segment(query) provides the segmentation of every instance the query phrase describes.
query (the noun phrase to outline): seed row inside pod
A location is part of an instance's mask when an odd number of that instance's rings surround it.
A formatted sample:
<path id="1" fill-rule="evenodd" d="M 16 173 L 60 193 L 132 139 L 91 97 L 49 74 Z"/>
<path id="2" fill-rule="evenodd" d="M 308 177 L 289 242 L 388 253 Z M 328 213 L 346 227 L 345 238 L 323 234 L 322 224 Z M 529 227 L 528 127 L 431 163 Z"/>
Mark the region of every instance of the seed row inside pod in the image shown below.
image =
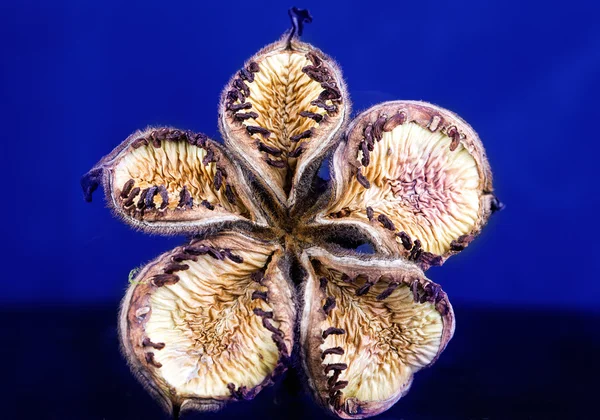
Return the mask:
<path id="1" fill-rule="evenodd" d="M 325 348 L 321 353 L 321 358 L 325 375 L 328 376 L 330 372 L 334 372 L 329 377 L 327 383 L 328 399 L 328 403 L 338 409 L 341 402 L 342 390 L 348 385 L 348 381 L 344 380 L 338 380 L 343 371 L 347 369 L 346 363 L 326 363 L 327 355 L 343 355 L 345 352 L 343 348 L 339 346 Z M 323 306 L 323 310 L 328 317 L 336 305 L 335 296 L 326 296 Z M 343 328 L 329 327 L 322 331 L 322 336 L 324 341 L 329 335 L 341 335 L 347 333 Z M 320 277 L 320 286 L 321 290 L 326 291 L 328 279 L 325 277 Z"/>
<path id="2" fill-rule="evenodd" d="M 280 169 L 289 169 L 288 159 L 298 158 L 305 151 L 306 145 L 301 141 L 310 139 L 314 133 L 314 129 L 322 122 L 326 115 L 333 115 L 339 111 L 336 103 L 341 102 L 342 94 L 329 69 L 323 65 L 323 60 L 311 51 L 304 56 L 312 63 L 301 68 L 301 72 L 307 75 L 309 79 L 320 84 L 322 89 L 317 98 L 311 101 L 309 105 L 325 110 L 324 114 L 305 109 L 298 112 L 297 116 L 307 119 L 312 119 L 314 123 L 303 131 L 298 132 L 297 128 L 270 126 L 274 124 L 268 122 L 272 117 L 261 112 L 263 105 L 257 108 L 257 102 L 264 101 L 263 97 L 252 98 L 253 91 L 250 87 L 257 79 L 262 70 L 261 66 L 265 67 L 264 72 L 270 74 L 260 81 L 265 84 L 274 83 L 267 79 L 274 77 L 270 72 L 277 65 L 275 57 L 267 57 L 261 65 L 254 62 L 250 62 L 247 67 L 241 70 L 231 84 L 231 89 L 227 92 L 225 108 L 231 113 L 233 120 L 244 125 L 247 132 L 250 136 L 256 136 L 258 150 L 266 155 L 263 159 L 269 166 Z M 295 146 L 290 145 L 286 146 L 286 140 L 278 137 L 287 137 Z M 292 127 L 300 127 L 296 121 Z M 256 108 L 259 112 L 247 111 Z M 273 133 L 278 139 L 272 140 Z M 272 144 L 266 144 L 267 139 Z"/>
<path id="3" fill-rule="evenodd" d="M 438 266 L 442 265 L 443 261 L 442 257 L 429 252 L 423 251 L 421 241 L 417 239 L 413 242 L 411 238 L 406 232 L 402 231 L 396 232 L 396 226 L 390 218 L 384 214 L 379 214 L 376 219 L 385 229 L 395 232 L 395 234 L 400 240 L 405 250 L 410 252 L 407 257 L 408 260 L 415 261 L 422 269 L 426 270 L 433 266 Z M 451 249 L 457 251 L 463 250 L 473 238 L 472 235 L 464 235 L 452 242 Z M 366 208 L 367 219 L 371 222 L 375 219 L 375 213 L 372 207 L 368 206 Z"/>
<path id="4" fill-rule="evenodd" d="M 155 211 L 160 214 L 168 210 L 185 209 L 191 209 L 195 206 L 194 197 L 198 203 L 209 210 L 215 210 L 215 204 L 220 205 L 217 200 L 205 191 L 201 190 L 196 187 L 192 193 L 187 185 L 181 185 L 173 179 L 174 175 L 165 169 L 162 179 L 169 183 L 165 185 L 153 185 L 150 180 L 144 178 L 143 171 L 139 173 L 137 179 L 131 178 L 124 183 L 118 196 L 122 207 L 130 216 L 142 218 L 150 211 Z M 148 132 L 143 136 L 136 139 L 130 144 L 133 150 L 151 146 L 155 149 L 161 149 L 153 155 L 155 159 L 172 163 L 174 151 L 166 143 L 184 142 L 192 146 L 201 148 L 204 152 L 201 153 L 202 163 L 207 169 L 208 173 L 212 173 L 214 190 L 217 194 L 221 192 L 230 204 L 235 205 L 236 201 L 235 193 L 228 179 L 225 169 L 219 166 L 215 152 L 212 147 L 207 141 L 207 136 L 200 133 L 162 128 Z M 210 198 L 216 202 L 211 204 Z M 175 166 L 181 169 L 181 164 Z"/>

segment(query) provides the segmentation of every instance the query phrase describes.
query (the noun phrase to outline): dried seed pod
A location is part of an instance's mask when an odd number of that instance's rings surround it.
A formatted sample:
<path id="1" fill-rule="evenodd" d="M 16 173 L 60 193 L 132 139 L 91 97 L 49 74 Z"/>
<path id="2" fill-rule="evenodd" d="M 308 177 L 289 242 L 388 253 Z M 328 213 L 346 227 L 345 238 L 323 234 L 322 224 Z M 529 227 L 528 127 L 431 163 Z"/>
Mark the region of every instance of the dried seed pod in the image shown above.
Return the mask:
<path id="1" fill-rule="evenodd" d="M 134 373 L 168 411 L 216 410 L 228 401 L 251 399 L 285 369 L 292 357 L 300 354 L 308 383 L 318 401 L 332 414 L 345 418 L 364 418 L 381 413 L 407 392 L 416 371 L 433 363 L 444 349 L 454 330 L 453 311 L 443 290 L 425 278 L 423 271 L 467 247 L 493 212 L 503 207 L 492 193 L 491 176 L 481 143 L 472 129 L 451 112 L 422 102 L 393 102 L 381 104 L 359 115 L 344 133 L 350 106 L 340 70 L 328 56 L 296 38 L 311 18 L 307 10 L 290 9 L 293 29 L 280 41 L 263 49 L 235 75 L 224 91 L 219 109 L 219 123 L 227 149 L 200 134 L 164 127 L 136 132 L 84 176 L 81 183 L 87 201 L 102 183 L 111 208 L 127 222 L 148 232 L 188 234 L 192 241 L 152 261 L 135 276 L 122 305 L 119 328 L 122 346 Z M 331 184 L 327 185 L 316 175 L 321 162 L 333 148 Z M 351 249 L 364 243 L 372 245 L 373 253 L 359 254 Z M 295 325 L 299 327 L 299 344 L 293 353 Z M 295 283 L 303 296 L 295 299 Z"/>
<path id="2" fill-rule="evenodd" d="M 294 35 L 286 36 L 279 41 L 266 47 L 257 53 L 243 68 L 249 69 L 251 63 L 254 71 L 252 79 L 234 77 L 226 87 L 221 98 L 219 123 L 226 145 L 245 162 L 256 178 L 278 200 L 280 207 L 291 207 L 304 192 L 310 188 L 310 183 L 326 151 L 335 145 L 336 135 L 344 125 L 350 111 L 348 97 L 339 68 L 330 58 L 311 45 L 302 42 Z M 279 151 L 290 158 L 284 162 L 272 161 L 273 151 Z M 242 104 L 253 112 L 241 114 L 236 111 Z M 295 152 L 298 142 L 302 143 L 301 152 Z"/>
<path id="3" fill-rule="evenodd" d="M 155 233 L 193 232 L 227 222 L 246 222 L 250 220 L 262 224 L 266 222 L 259 205 L 249 198 L 251 194 L 238 165 L 234 165 L 221 146 L 200 134 L 187 133 L 171 128 L 150 128 L 133 134 L 98 163 L 82 180 L 82 186 L 87 187 L 103 185 L 107 201 L 116 213 L 134 227 Z M 168 139 L 156 147 L 138 140 L 158 137 Z M 228 192 L 220 188 L 225 182 L 230 187 Z M 215 203 L 210 206 L 201 206 L 202 202 Z M 89 201 L 93 189 L 87 188 Z"/>
<path id="4" fill-rule="evenodd" d="M 349 224 L 361 229 L 381 251 L 408 257 L 412 250 L 407 246 L 416 240 L 420 241 L 423 258 L 413 258 L 424 268 L 441 263 L 451 255 L 463 249 L 485 224 L 493 210 L 494 200 L 491 171 L 482 145 L 476 133 L 467 123 L 451 112 L 427 103 L 408 101 L 397 101 L 378 105 L 359 115 L 348 128 L 347 141 L 335 151 L 333 164 L 334 195 L 327 208 L 317 216 L 317 222 Z M 380 225 L 366 224 L 372 217 L 369 208 L 377 214 Z M 373 150 L 368 152 L 369 160 L 365 162 L 365 143 L 373 143 Z M 346 218 L 337 217 L 341 209 L 349 210 Z"/>
<path id="5" fill-rule="evenodd" d="M 454 332 L 454 316 L 446 294 L 434 283 L 430 282 L 416 265 L 400 260 L 355 259 L 345 256 L 334 256 L 320 249 L 310 248 L 301 258 L 308 273 L 303 299 L 306 303 L 302 314 L 300 343 L 303 354 L 303 363 L 313 392 L 318 402 L 336 416 L 343 418 L 366 418 L 385 411 L 407 392 L 417 371 L 434 363 L 444 349 Z M 336 305 L 326 311 L 322 310 L 323 303 L 335 301 Z M 343 273 L 357 280 L 351 284 L 342 280 Z M 321 278 L 326 278 L 325 286 L 320 288 Z M 372 283 L 365 282 L 369 279 L 379 279 Z M 360 289 L 368 289 L 357 295 Z M 413 288 L 417 293 L 417 299 L 413 294 Z"/>
<path id="6" fill-rule="evenodd" d="M 229 259 L 215 261 L 208 253 L 175 265 L 171 262 L 173 256 L 185 255 L 184 247 L 180 247 L 157 258 L 140 271 L 133 281 L 123 302 L 119 325 L 122 347 L 133 371 L 141 382 L 162 404 L 167 411 L 199 410 L 204 411 L 217 410 L 228 401 L 251 398 L 286 369 L 286 364 L 293 346 L 293 332 L 295 317 L 292 286 L 287 276 L 287 262 L 276 246 L 261 242 L 239 234 L 228 233 L 213 239 L 201 241 L 209 249 L 226 249 L 244 259 L 240 262 Z M 150 279 L 176 269 L 179 280 L 175 283 L 155 284 Z M 250 276 L 257 271 L 265 273 L 261 283 L 254 282 Z M 268 300 L 251 298 L 262 294 L 270 296 Z"/>

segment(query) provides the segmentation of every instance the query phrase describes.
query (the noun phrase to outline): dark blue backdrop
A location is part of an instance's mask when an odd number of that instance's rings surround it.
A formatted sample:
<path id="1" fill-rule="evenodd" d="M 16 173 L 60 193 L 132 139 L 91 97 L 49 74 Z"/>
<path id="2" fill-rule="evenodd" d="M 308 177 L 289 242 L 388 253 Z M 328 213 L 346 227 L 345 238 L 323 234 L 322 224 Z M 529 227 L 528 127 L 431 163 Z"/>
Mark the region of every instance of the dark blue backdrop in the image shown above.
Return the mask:
<path id="1" fill-rule="evenodd" d="M 573 345 L 568 354 L 557 353 L 546 361 L 553 366 L 569 358 L 594 354 L 598 341 L 588 341 L 596 324 L 584 324 L 597 315 L 600 294 L 598 246 L 598 180 L 597 169 L 600 78 L 600 8 L 589 2 L 468 1 L 358 2 L 305 1 L 297 6 L 310 8 L 315 21 L 307 27 L 304 38 L 334 57 L 342 66 L 356 112 L 387 99 L 421 99 L 456 111 L 480 133 L 493 168 L 497 194 L 507 206 L 464 253 L 427 275 L 444 286 L 456 307 L 472 308 L 476 316 L 490 316 L 489 327 L 479 324 L 457 349 L 470 349 L 470 342 L 504 327 L 502 342 L 489 342 L 491 348 L 506 345 L 507 353 L 524 341 L 532 346 L 529 355 L 532 362 L 537 355 L 531 334 L 560 335 L 557 343 L 546 342 L 543 347 Z M 116 355 L 113 312 L 126 287 L 128 271 L 181 242 L 181 238 L 147 237 L 114 220 L 98 196 L 92 206 L 83 201 L 78 178 L 131 132 L 146 125 L 165 124 L 204 132 L 217 138 L 217 103 L 222 86 L 249 56 L 278 37 L 289 26 L 286 3 L 249 1 L 64 1 L 50 2 L 3 0 L 0 11 L 2 149 L 0 161 L 6 175 L 2 190 L 3 275 L 0 293 L 5 331 L 26 335 L 19 326 L 44 330 L 49 342 L 58 334 L 72 348 L 97 344 L 90 330 L 75 338 L 72 331 L 82 326 L 64 311 L 82 313 L 101 306 L 111 309 L 88 317 L 109 331 L 108 348 L 115 352 L 107 366 L 123 365 Z M 13 367 L 23 389 L 33 388 L 33 368 L 26 361 L 37 342 L 29 336 L 11 356 L 23 362 Z M 564 380 L 578 383 L 578 377 L 558 374 L 534 383 Z M 510 385 L 513 373 L 494 382 L 494 393 Z M 505 358 L 504 352 L 479 363 L 482 369 Z M 65 353 L 58 349 L 45 352 L 64 364 Z M 134 383 L 121 387 L 148 401 Z M 48 418 L 68 418 L 70 412 L 49 411 Z M 545 369 L 527 372 L 523 381 L 530 381 Z M 476 384 L 466 379 L 463 385 L 475 393 Z M 446 361 L 459 363 L 458 352 Z M 62 375 L 76 367 L 62 365 Z M 129 377 L 119 369 L 119 378 L 128 382 Z M 84 398 L 83 407 L 97 404 Z M 88 416 L 105 416 L 101 409 Z M 514 322 L 506 328 L 503 317 Z M 55 325 L 60 333 L 47 332 Z M 480 415 L 489 415 L 484 404 Z M 505 360 L 506 369 L 516 366 Z"/>

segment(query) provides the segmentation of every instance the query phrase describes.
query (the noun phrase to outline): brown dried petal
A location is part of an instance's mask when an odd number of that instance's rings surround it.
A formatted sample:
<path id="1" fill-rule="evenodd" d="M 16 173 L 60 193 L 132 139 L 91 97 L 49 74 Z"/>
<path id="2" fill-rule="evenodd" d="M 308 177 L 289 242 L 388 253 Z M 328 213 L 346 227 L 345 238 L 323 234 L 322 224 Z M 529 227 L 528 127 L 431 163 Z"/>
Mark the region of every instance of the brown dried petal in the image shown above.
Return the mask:
<path id="1" fill-rule="evenodd" d="M 452 336 L 454 329 L 454 319 L 449 301 L 438 285 L 429 281 L 418 267 L 401 259 L 391 260 L 357 259 L 346 256 L 336 257 L 318 248 L 311 248 L 302 256 L 302 263 L 308 274 L 303 299 L 306 303 L 301 319 L 301 344 L 310 385 L 318 401 L 333 414 L 342 418 L 366 418 L 385 411 L 407 392 L 415 372 L 435 362 Z M 330 302 L 334 300 L 337 304 L 328 311 L 319 310 L 323 301 Z M 350 283 L 341 279 L 345 275 L 356 280 Z M 416 301 L 413 296 L 413 284 L 418 296 Z M 366 279 L 378 279 L 371 284 Z"/>
<path id="2" fill-rule="evenodd" d="M 167 410 L 172 411 L 176 407 L 186 410 L 216 410 L 228 401 L 243 398 L 250 399 L 263 388 L 271 384 L 275 376 L 284 371 L 293 345 L 293 333 L 295 314 L 291 284 L 286 277 L 287 265 L 278 247 L 237 234 L 228 233 L 214 238 L 194 242 L 193 247 L 222 250 L 240 258 L 216 260 L 208 253 L 185 260 L 185 247 L 180 247 L 157 258 L 140 271 L 133 281 L 124 300 L 120 320 L 120 336 L 125 353 L 134 372 L 151 393 L 156 396 Z M 150 280 L 174 271 L 179 279 L 176 283 L 166 282 L 159 287 Z M 256 271 L 265 272 L 261 283 L 254 282 L 251 277 Z M 269 300 L 251 298 L 268 294 Z M 174 257 L 181 263 L 173 263 Z"/>
<path id="3" fill-rule="evenodd" d="M 290 41 L 286 37 L 260 51 L 243 67 L 252 72 L 253 78 L 243 71 L 240 77 L 235 76 L 226 87 L 222 95 L 219 123 L 226 145 L 247 164 L 248 168 L 265 190 L 270 191 L 281 207 L 290 207 L 311 188 L 309 183 L 317 169 L 320 161 L 337 140 L 336 133 L 344 126 L 349 110 L 349 103 L 340 70 L 332 60 L 309 44 L 304 43 L 295 38 Z M 246 113 L 236 113 L 241 104 L 253 110 Z M 271 157 L 281 155 L 285 161 L 275 160 Z"/>
<path id="4" fill-rule="evenodd" d="M 467 236 L 472 239 L 486 223 L 492 212 L 495 198 L 492 193 L 491 174 L 482 144 L 474 130 L 457 116 L 449 111 L 423 102 L 397 101 L 380 104 L 359 115 L 348 128 L 346 143 L 340 145 L 334 156 L 334 197 L 326 210 L 316 217 L 317 222 L 348 224 L 361 227 L 380 250 L 409 257 L 410 252 L 415 261 L 423 254 L 422 267 L 437 265 L 466 246 L 458 239 Z M 367 224 L 373 212 L 378 215 L 379 224 Z M 420 250 L 411 250 L 410 244 L 418 239 L 421 244 Z M 345 211 L 346 218 L 338 218 L 341 210 Z M 373 143 L 373 150 L 364 148 Z"/>
<path id="5" fill-rule="evenodd" d="M 133 134 L 98 163 L 81 181 L 85 189 L 91 179 L 104 186 L 107 201 L 116 213 L 132 226 L 154 233 L 170 233 L 178 232 L 193 233 L 208 227 L 228 222 L 246 222 L 250 219 L 264 225 L 265 219 L 258 204 L 250 198 L 250 190 L 243 178 L 242 168 L 232 163 L 220 146 L 203 135 L 185 132 L 170 128 L 150 128 Z M 165 138 L 158 147 L 140 142 L 136 139 Z M 222 189 L 221 184 L 226 184 L 229 189 Z M 141 143 L 134 148 L 133 143 Z M 208 207 L 200 203 L 209 203 Z"/>

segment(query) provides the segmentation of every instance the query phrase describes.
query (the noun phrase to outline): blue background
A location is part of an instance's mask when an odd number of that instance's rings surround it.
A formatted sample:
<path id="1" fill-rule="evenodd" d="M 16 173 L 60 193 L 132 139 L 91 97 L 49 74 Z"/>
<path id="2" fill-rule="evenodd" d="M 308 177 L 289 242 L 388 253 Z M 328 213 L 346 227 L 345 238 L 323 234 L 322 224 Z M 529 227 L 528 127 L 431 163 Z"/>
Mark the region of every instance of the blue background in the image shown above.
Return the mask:
<path id="1" fill-rule="evenodd" d="M 446 289 L 455 306 L 490 322 L 464 321 L 479 338 L 502 329 L 502 338 L 488 345 L 507 349 L 479 362 L 483 370 L 496 363 L 510 372 L 491 371 L 479 386 L 472 375 L 462 381 L 465 389 L 501 392 L 519 381 L 514 362 L 505 359 L 510 351 L 528 351 L 529 361 L 537 360 L 536 333 L 543 345 L 550 376 L 539 378 L 545 368 L 518 367 L 526 383 L 536 383 L 518 395 L 535 401 L 527 392 L 542 394 L 544 383 L 587 383 L 568 369 L 557 373 L 555 364 L 598 354 L 597 324 L 600 293 L 599 226 L 597 212 L 600 205 L 597 170 L 600 78 L 600 8 L 591 2 L 468 1 L 347 2 L 305 1 L 296 5 L 309 8 L 315 19 L 303 36 L 341 63 L 356 113 L 386 99 L 416 99 L 428 101 L 457 112 L 481 134 L 494 173 L 496 193 L 506 206 L 467 250 L 427 274 Z M 129 270 L 182 242 L 182 238 L 149 237 L 134 231 L 111 216 L 97 192 L 93 205 L 83 201 L 78 178 L 133 131 L 148 125 L 166 124 L 204 132 L 217 139 L 217 103 L 222 87 L 247 58 L 288 29 L 287 2 L 225 1 L 66 1 L 48 2 L 3 0 L 0 7 L 1 98 L 2 138 L 1 167 L 6 175 L 2 190 L 2 286 L 0 292 L 5 334 L 20 332 L 23 342 L 10 356 L 18 360 L 13 373 L 23 388 L 22 399 L 35 383 L 35 370 L 27 361 L 37 342 L 22 330 L 34 327 L 60 346 L 44 353 L 60 364 L 67 348 L 91 345 L 96 336 L 75 319 L 80 315 L 107 333 L 106 349 L 114 360 L 104 366 L 118 366 L 123 389 L 149 404 L 150 416 L 156 409 L 128 375 L 116 352 L 113 315 L 126 287 Z M 481 343 L 466 335 L 446 360 L 459 371 L 466 352 Z M 482 409 L 455 417 L 494 415 L 478 396 Z M 70 418 L 68 412 L 48 411 L 48 418 Z M 61 373 L 90 366 L 84 364 L 62 366 Z M 540 407 L 552 408 L 550 400 L 541 400 Z M 101 411 L 88 412 L 90 418 L 107 414 Z M 83 398 L 82 408 L 96 404 Z M 557 342 L 543 342 L 551 334 Z"/>

